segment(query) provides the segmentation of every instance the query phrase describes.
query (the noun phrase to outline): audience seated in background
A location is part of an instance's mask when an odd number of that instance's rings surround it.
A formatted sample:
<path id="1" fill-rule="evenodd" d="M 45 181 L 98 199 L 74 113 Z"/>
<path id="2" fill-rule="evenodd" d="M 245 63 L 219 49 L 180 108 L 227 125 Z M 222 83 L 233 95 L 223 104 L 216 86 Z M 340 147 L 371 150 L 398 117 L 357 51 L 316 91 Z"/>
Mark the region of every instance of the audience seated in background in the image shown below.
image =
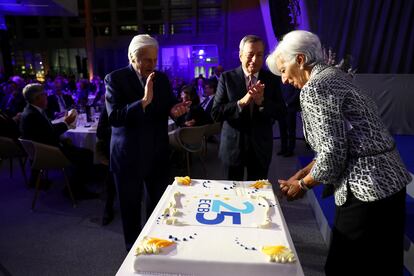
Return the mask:
<path id="1" fill-rule="evenodd" d="M 80 79 L 77 83 L 76 99 L 77 99 L 76 103 L 79 107 L 83 107 L 84 108 L 88 104 L 89 88 L 89 81 L 86 79 Z"/>
<path id="2" fill-rule="evenodd" d="M 174 77 L 171 81 L 172 90 L 175 97 L 176 97 L 177 101 L 181 101 L 181 94 L 180 96 L 181 89 L 185 84 L 183 79 L 178 77 Z"/>
<path id="3" fill-rule="evenodd" d="M 70 109 L 74 106 L 74 101 L 71 95 L 65 94 L 63 92 L 64 85 L 65 85 L 63 77 L 56 77 L 53 83 L 52 89 L 53 93 L 48 96 L 47 102 L 48 102 L 47 106 L 46 113 L 50 119 L 60 118 Z"/>
<path id="4" fill-rule="evenodd" d="M 197 94 L 195 87 L 190 85 L 187 85 L 182 88 L 181 92 L 181 96 L 182 102 L 186 102 L 191 101 L 191 103 L 188 113 L 177 118 L 176 121 L 177 126 L 182 127 L 186 127 L 199 126 L 207 124 L 212 123 L 212 119 L 204 110 L 200 105 L 200 100 Z"/>
<path id="5" fill-rule="evenodd" d="M 211 111 L 214 101 L 214 97 L 217 89 L 217 85 L 218 83 L 216 79 L 212 78 L 205 81 L 204 91 L 205 97 L 201 103 L 201 106 L 210 117 L 211 117 Z"/>
<path id="6" fill-rule="evenodd" d="M 25 101 L 22 95 L 22 91 L 20 87 L 21 83 L 23 80 L 22 78 L 15 76 L 8 82 L 7 82 L 4 88 L 4 95 L 0 104 L 0 109 L 4 112 L 9 116 L 12 117 L 16 116 L 19 112 L 22 112 L 25 105 Z M 18 83 L 14 82 L 15 79 Z"/>
<path id="7" fill-rule="evenodd" d="M 105 104 L 105 86 L 103 82 L 99 76 L 94 76 L 94 77 L 91 82 L 89 90 L 91 95 L 93 95 L 94 99 L 93 100 L 92 105 L 96 107 L 103 107 Z"/>
<path id="8" fill-rule="evenodd" d="M 73 165 L 71 169 L 70 179 L 75 197 L 79 199 L 86 198 L 96 197 L 96 195 L 87 192 L 85 186 L 85 179 L 92 165 L 93 155 L 91 151 L 73 146 L 60 140 L 60 136 L 68 129 L 68 125 L 74 121 L 76 115 L 72 114 L 64 117 L 64 122 L 53 124 L 50 122 L 45 112 L 47 105 L 47 95 L 41 84 L 28 84 L 23 90 L 23 95 L 27 102 L 21 117 L 20 128 L 22 138 L 58 147 L 62 150 L 63 154 L 70 160 Z M 38 175 L 39 171 L 32 171 L 31 180 L 30 185 L 34 186 L 34 182 Z"/>
<path id="9" fill-rule="evenodd" d="M 196 78 L 195 78 L 194 82 L 194 86 L 197 94 L 200 99 L 204 98 L 205 94 L 204 93 L 204 87 L 205 79 L 203 75 L 201 74 Z"/>
<path id="10" fill-rule="evenodd" d="M 224 69 L 222 65 L 217 65 L 214 69 L 213 73 L 210 77 L 210 79 L 214 79 L 218 82 L 219 79 L 221 75 L 224 71 Z"/>

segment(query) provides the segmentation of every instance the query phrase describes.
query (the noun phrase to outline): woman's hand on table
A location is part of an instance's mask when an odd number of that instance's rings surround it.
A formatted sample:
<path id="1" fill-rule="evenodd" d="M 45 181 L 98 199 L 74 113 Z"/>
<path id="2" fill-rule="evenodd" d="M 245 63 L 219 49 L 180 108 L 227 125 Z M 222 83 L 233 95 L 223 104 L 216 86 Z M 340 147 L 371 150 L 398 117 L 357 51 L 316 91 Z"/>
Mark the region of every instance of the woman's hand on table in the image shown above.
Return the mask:
<path id="1" fill-rule="evenodd" d="M 287 200 L 290 201 L 302 198 L 304 195 L 306 191 L 304 191 L 301 187 L 299 183 L 299 179 L 298 179 L 294 176 L 286 180 L 278 180 L 279 186 L 280 184 L 280 190 L 285 197 L 286 195 Z"/>

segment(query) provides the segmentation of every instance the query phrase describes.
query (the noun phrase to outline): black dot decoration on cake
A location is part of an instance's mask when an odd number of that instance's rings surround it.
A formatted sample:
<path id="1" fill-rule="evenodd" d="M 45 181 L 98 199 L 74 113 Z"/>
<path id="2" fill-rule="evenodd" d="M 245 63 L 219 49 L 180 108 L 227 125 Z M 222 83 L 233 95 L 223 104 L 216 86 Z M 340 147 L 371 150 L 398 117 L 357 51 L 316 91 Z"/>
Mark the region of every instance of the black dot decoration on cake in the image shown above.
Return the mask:
<path id="1" fill-rule="evenodd" d="M 247 194 L 250 195 L 256 194 L 259 190 L 260 189 L 256 188 L 253 190 L 248 192 Z"/>
<path id="2" fill-rule="evenodd" d="M 181 241 L 186 242 L 192 240 L 190 239 L 195 239 L 196 233 L 194 233 L 194 234 L 183 237 L 182 238 L 171 235 L 169 235 L 168 239 L 173 240 L 171 241 L 179 242 Z"/>
<path id="3" fill-rule="evenodd" d="M 276 206 L 276 204 L 274 203 L 270 204 L 269 202 L 269 207 L 272 208 Z M 267 207 L 267 205 L 265 205 L 259 202 L 258 205 L 258 206 L 263 207 Z"/>
<path id="4" fill-rule="evenodd" d="M 202 182 L 202 186 L 205 188 L 211 188 L 208 184 L 212 183 L 209 181 L 211 180 L 206 180 Z"/>
<path id="5" fill-rule="evenodd" d="M 234 181 L 233 184 L 231 186 L 227 186 L 222 189 L 226 190 L 229 190 L 234 189 L 237 185 Z"/>
<path id="6" fill-rule="evenodd" d="M 164 214 L 160 215 L 158 218 L 157 216 L 156 223 L 156 224 L 160 224 L 163 219 L 163 218 L 168 217 L 169 217 L 169 214 Z"/>
<path id="7" fill-rule="evenodd" d="M 257 250 L 256 247 L 252 246 L 245 245 L 244 243 L 240 242 L 238 237 L 235 238 L 235 243 L 239 246 L 245 250 L 251 251 L 255 251 Z"/>

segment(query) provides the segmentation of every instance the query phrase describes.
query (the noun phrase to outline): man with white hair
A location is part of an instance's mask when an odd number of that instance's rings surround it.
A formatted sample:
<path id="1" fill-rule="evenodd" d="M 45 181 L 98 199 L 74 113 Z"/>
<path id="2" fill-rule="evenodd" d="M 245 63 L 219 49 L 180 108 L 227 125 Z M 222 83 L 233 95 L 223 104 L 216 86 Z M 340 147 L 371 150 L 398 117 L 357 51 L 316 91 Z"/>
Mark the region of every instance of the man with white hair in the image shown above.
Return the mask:
<path id="1" fill-rule="evenodd" d="M 272 127 L 274 120 L 286 112 L 280 88 L 280 78 L 274 76 L 269 72 L 262 69 L 264 54 L 264 42 L 260 37 L 253 35 L 247 35 L 241 41 L 239 47 L 239 55 L 241 66 L 235 69 L 222 73 L 219 82 L 211 113 L 212 117 L 215 121 L 223 121 L 219 154 L 220 158 L 225 166 L 227 178 L 231 180 L 244 180 L 244 169 L 247 168 L 247 180 L 267 179 L 268 169 L 271 161 L 273 144 L 273 134 Z"/>
<path id="2" fill-rule="evenodd" d="M 143 34 L 134 37 L 130 43 L 128 51 L 129 65 L 110 73 L 105 77 L 106 93 L 106 106 L 108 113 L 109 122 L 112 127 L 110 154 L 110 168 L 113 173 L 118 192 L 123 223 L 124 236 L 127 250 L 131 248 L 141 229 L 141 201 L 144 189 L 144 184 L 150 198 L 146 208 L 148 218 L 165 189 L 169 183 L 169 161 L 168 116 L 179 117 L 187 112 L 189 103 L 178 103 L 172 92 L 169 80 L 165 74 L 155 70 L 158 53 L 158 42 L 149 35 Z"/>

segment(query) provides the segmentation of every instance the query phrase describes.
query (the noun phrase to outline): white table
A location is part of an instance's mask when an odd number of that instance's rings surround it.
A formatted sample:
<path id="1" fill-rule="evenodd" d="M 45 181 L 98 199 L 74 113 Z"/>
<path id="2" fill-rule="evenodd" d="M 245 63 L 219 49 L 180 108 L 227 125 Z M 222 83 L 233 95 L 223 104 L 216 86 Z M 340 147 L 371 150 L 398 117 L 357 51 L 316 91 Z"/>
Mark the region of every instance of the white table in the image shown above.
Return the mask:
<path id="1" fill-rule="evenodd" d="M 95 145 L 97 140 L 96 136 L 97 126 L 97 122 L 83 122 L 83 120 L 81 124 L 77 124 L 76 128 L 72 129 L 68 129 L 65 133 L 62 134 L 62 138 L 70 139 L 73 145 L 78 147 L 87 149 L 91 150 L 94 154 L 94 163 L 99 163 L 96 157 Z M 52 121 L 53 124 L 58 123 L 63 121 L 63 117 Z"/>
<path id="2" fill-rule="evenodd" d="M 136 241 L 120 267 L 116 275 L 119 276 L 125 276 L 166 275 L 165 273 L 161 274 L 152 274 L 148 273 L 142 274 L 134 271 L 135 249 L 138 246 L 142 233 L 147 233 L 153 222 L 157 219 L 157 215 L 163 206 L 163 203 L 167 201 L 170 195 L 169 191 L 174 186 L 178 186 L 174 181 L 173 185 L 169 185 L 143 229 L 140 235 Z M 250 181 L 244 182 L 204 180 L 198 179 L 194 179 L 191 186 L 205 193 L 207 188 L 212 193 L 221 193 L 226 194 L 235 192 L 235 195 L 239 193 L 244 194 L 248 193 L 247 189 L 241 188 L 237 191 L 230 189 L 224 189 L 222 188 L 234 186 L 235 182 L 241 186 L 246 187 L 254 182 Z M 275 208 L 280 213 L 282 224 L 288 240 L 288 242 L 297 259 L 296 264 L 297 268 L 297 272 L 296 276 L 302 276 L 304 275 L 297 253 L 295 249 L 281 209 L 279 204 L 277 203 Z M 271 187 L 259 192 L 255 195 L 272 191 Z M 170 275 L 177 275 L 175 274 L 167 274 Z M 277 198 L 275 196 L 276 202 L 277 202 Z"/>

